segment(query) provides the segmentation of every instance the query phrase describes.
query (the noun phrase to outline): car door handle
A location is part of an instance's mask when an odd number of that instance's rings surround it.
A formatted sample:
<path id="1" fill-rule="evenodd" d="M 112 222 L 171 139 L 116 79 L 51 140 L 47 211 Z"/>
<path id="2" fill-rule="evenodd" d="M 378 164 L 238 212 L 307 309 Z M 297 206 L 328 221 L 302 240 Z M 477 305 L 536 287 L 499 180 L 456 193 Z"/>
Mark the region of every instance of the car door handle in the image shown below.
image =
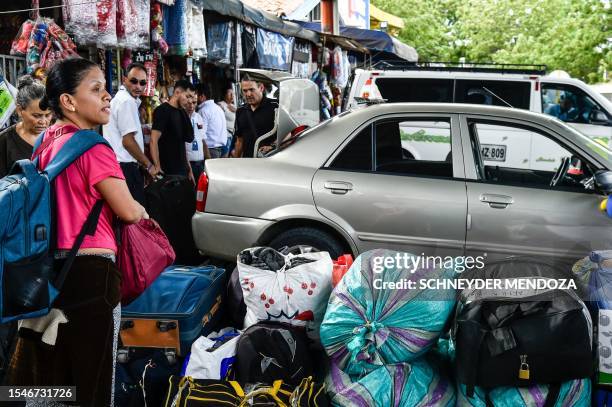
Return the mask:
<path id="1" fill-rule="evenodd" d="M 482 194 L 480 197 L 480 201 L 484 203 L 488 203 L 491 208 L 502 209 L 506 208 L 506 207 L 515 202 L 511 196 L 492 194 Z"/>
<path id="2" fill-rule="evenodd" d="M 324 187 L 325 189 L 329 189 L 333 194 L 345 194 L 349 191 L 353 189 L 353 185 L 352 184 L 348 182 L 336 181 L 329 181 L 324 183 Z"/>

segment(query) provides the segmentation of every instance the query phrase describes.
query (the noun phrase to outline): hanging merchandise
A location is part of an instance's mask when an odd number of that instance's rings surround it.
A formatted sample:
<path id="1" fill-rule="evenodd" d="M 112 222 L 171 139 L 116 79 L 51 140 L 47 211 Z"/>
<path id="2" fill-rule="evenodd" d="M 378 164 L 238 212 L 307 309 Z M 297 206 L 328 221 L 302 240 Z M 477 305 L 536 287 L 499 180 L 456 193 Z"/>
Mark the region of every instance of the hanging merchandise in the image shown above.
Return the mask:
<path id="1" fill-rule="evenodd" d="M 118 46 L 129 49 L 145 49 L 149 47 L 149 21 L 150 5 L 149 0 L 117 0 L 117 32 Z"/>
<path id="2" fill-rule="evenodd" d="M 9 89 L 9 86 L 2 75 L 0 75 L 0 127 L 1 129 L 8 120 L 9 120 L 15 109 L 15 101 L 13 96 Z"/>
<path id="3" fill-rule="evenodd" d="M 195 59 L 198 59 L 206 56 L 206 41 L 204 27 L 204 21 L 203 8 L 190 2 L 188 6 L 187 20 L 189 45 L 192 55 Z"/>
<path id="4" fill-rule="evenodd" d="M 188 0 L 177 0 L 174 6 L 163 6 L 163 31 L 164 37 L 169 47 L 169 54 L 183 56 L 187 54 L 189 46 L 188 42 L 187 23 L 187 6 Z"/>
<path id="5" fill-rule="evenodd" d="M 168 45 L 163 37 L 163 15 L 162 8 L 161 4 L 152 1 L 150 10 L 151 26 L 151 38 L 154 48 L 159 49 L 163 56 L 168 52 Z"/>
<path id="6" fill-rule="evenodd" d="M 94 7 L 91 2 L 84 2 L 81 0 L 63 0 L 63 20 L 67 31 L 73 35 L 76 42 L 84 45 L 93 44 L 98 35 L 98 12 L 97 7 Z"/>
<path id="7" fill-rule="evenodd" d="M 115 0 L 97 0 L 97 17 L 98 21 L 97 40 L 97 46 L 104 47 L 112 47 L 117 46 L 117 5 Z"/>
<path id="8" fill-rule="evenodd" d="M 175 4 L 175 0 L 155 0 L 159 3 L 169 6 L 174 6 Z"/>
<path id="9" fill-rule="evenodd" d="M 249 68 L 260 69 L 259 59 L 257 54 L 256 39 L 256 28 L 250 25 L 242 24 L 241 26 L 242 28 L 240 38 L 241 36 L 241 45 L 242 53 L 241 51 L 242 60 L 244 67 Z"/>
<path id="10" fill-rule="evenodd" d="M 294 47 L 293 54 L 292 75 L 296 77 L 303 78 L 310 78 L 312 72 L 310 72 L 310 62 L 312 57 L 311 54 L 311 47 L 310 43 L 302 42 L 296 42 Z"/>
<path id="11" fill-rule="evenodd" d="M 66 34 L 52 19 L 46 18 L 38 18 L 35 22 L 28 20 L 24 23 L 19 31 L 18 35 L 14 40 L 11 48 L 11 52 L 16 55 L 22 55 L 26 57 L 27 69 L 27 73 L 33 73 L 36 69 L 40 67 L 48 69 L 57 61 L 76 54 L 76 46 Z"/>
<path id="12" fill-rule="evenodd" d="M 257 51 L 259 59 L 259 62 L 262 68 L 274 69 L 286 71 L 290 70 L 291 61 L 293 46 L 295 38 L 272 32 L 259 28 L 257 30 Z"/>
<path id="13" fill-rule="evenodd" d="M 208 24 L 206 33 L 207 41 L 207 51 L 208 49 L 207 61 L 216 62 L 229 65 L 231 62 L 231 52 L 232 38 L 233 22 L 225 22 L 221 23 Z"/>
<path id="14" fill-rule="evenodd" d="M 236 40 L 236 51 L 235 53 L 236 61 L 235 63 L 236 67 L 242 67 L 243 65 L 243 59 L 242 36 L 242 32 L 244 24 L 238 23 L 237 21 Z"/>
<path id="15" fill-rule="evenodd" d="M 320 71 L 316 71 L 312 76 L 311 80 L 315 82 L 319 88 L 320 96 L 320 101 L 321 109 L 320 113 L 323 120 L 331 118 L 333 112 L 332 107 L 333 94 L 327 80 L 327 73 Z"/>
<path id="16" fill-rule="evenodd" d="M 349 63 L 347 52 L 342 50 L 339 46 L 336 46 L 332 52 L 332 82 L 341 88 L 344 88 L 347 84 L 350 73 L 350 61 Z"/>

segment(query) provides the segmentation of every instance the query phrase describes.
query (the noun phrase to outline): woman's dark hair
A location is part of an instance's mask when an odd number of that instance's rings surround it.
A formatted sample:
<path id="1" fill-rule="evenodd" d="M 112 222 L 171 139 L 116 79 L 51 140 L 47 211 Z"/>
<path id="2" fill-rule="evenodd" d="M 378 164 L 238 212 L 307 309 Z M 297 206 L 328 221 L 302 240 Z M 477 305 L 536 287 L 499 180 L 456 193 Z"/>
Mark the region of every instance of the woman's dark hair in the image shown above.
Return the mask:
<path id="1" fill-rule="evenodd" d="M 65 94 L 74 95 L 77 88 L 89 70 L 99 66 L 90 60 L 79 58 L 68 58 L 57 63 L 51 68 L 47 75 L 46 84 L 46 95 L 40 103 L 40 108 L 44 110 L 50 107 L 58 119 L 63 117 L 60 104 L 60 95 Z"/>
<path id="2" fill-rule="evenodd" d="M 26 109 L 32 101 L 38 100 L 40 101 L 44 98 L 45 94 L 45 86 L 39 81 L 30 75 L 25 75 L 19 78 L 17 87 L 18 91 L 17 93 L 16 100 L 17 105 L 23 109 Z"/>

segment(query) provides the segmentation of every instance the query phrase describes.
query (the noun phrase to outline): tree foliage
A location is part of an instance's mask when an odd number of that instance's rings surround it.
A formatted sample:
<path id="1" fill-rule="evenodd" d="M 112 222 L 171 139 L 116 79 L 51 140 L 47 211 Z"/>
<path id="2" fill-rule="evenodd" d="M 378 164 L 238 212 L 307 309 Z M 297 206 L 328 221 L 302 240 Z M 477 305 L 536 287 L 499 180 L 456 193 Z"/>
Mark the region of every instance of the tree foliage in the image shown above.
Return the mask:
<path id="1" fill-rule="evenodd" d="M 527 64 L 544 63 L 551 70 L 561 69 L 588 82 L 602 81 L 605 70 L 612 71 L 612 10 L 608 0 L 402 0 L 372 0 L 373 5 L 403 18 L 406 26 L 400 34 L 400 39 L 416 48 L 422 60 L 452 61 L 457 63 L 462 58 L 470 62 L 489 62 Z"/>

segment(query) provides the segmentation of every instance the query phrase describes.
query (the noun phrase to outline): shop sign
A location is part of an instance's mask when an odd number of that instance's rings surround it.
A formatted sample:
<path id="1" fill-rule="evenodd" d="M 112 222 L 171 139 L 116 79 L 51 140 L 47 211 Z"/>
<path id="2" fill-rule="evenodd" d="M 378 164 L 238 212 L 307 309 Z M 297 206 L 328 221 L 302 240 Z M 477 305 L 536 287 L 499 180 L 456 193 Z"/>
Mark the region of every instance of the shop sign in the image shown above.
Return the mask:
<path id="1" fill-rule="evenodd" d="M 261 68 L 274 69 L 286 71 L 290 70 L 293 46 L 295 38 L 268 31 L 261 29 L 257 29 L 257 51 Z"/>

